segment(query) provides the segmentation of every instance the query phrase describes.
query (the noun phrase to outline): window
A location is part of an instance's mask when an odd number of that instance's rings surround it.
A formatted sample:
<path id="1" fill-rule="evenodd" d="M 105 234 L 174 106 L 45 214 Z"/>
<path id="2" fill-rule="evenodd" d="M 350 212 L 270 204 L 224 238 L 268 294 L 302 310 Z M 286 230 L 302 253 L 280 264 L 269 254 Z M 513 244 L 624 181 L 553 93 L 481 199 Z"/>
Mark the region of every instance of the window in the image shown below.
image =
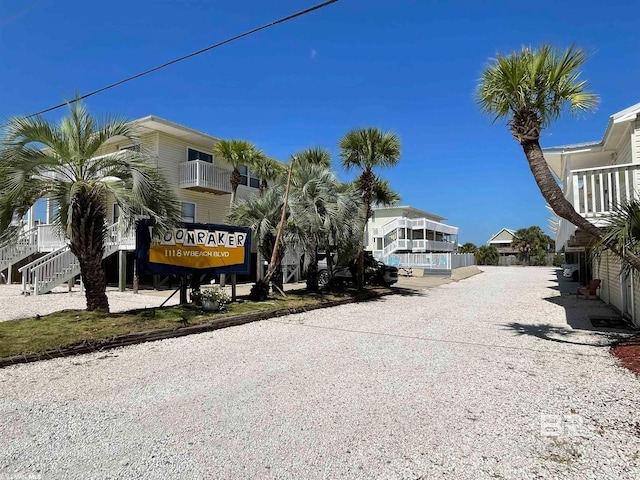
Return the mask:
<path id="1" fill-rule="evenodd" d="M 181 202 L 181 212 L 182 222 L 189 223 L 195 223 L 195 203 L 185 202 Z"/>
<path id="2" fill-rule="evenodd" d="M 113 206 L 113 223 L 117 223 L 119 219 L 120 213 L 120 209 L 118 204 L 116 202 Z"/>
<path id="3" fill-rule="evenodd" d="M 238 169 L 242 177 L 241 184 L 244 185 L 248 185 L 248 167 L 245 165 L 240 165 Z"/>
<path id="4" fill-rule="evenodd" d="M 260 188 L 260 178 L 252 174 L 246 165 L 241 165 L 238 169 L 242 177 L 241 184 L 244 185 L 249 186 L 253 188 Z"/>
<path id="5" fill-rule="evenodd" d="M 203 161 L 209 163 L 213 163 L 213 155 L 208 153 L 203 152 L 195 149 L 188 148 L 188 161 L 193 161 L 198 160 Z"/>

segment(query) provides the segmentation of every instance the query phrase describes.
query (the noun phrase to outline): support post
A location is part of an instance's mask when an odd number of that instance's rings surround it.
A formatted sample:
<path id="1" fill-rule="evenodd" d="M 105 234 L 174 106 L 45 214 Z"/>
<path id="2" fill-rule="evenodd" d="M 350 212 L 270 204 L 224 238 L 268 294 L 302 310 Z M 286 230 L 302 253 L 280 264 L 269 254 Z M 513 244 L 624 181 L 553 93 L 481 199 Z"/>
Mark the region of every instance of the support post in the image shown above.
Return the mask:
<path id="1" fill-rule="evenodd" d="M 134 294 L 138 294 L 139 282 L 139 277 L 137 274 L 137 262 L 134 262 L 133 271 L 133 286 L 132 284 Z"/>
<path id="2" fill-rule="evenodd" d="M 119 250 L 118 254 L 119 256 L 119 264 L 118 268 L 119 276 L 119 291 L 123 293 L 126 289 L 126 250 Z"/>
<path id="3" fill-rule="evenodd" d="M 180 297 L 179 302 L 182 306 L 183 305 L 187 303 L 187 288 L 186 275 L 180 275 Z"/>
<path id="4" fill-rule="evenodd" d="M 232 292 L 231 297 L 231 301 L 234 302 L 236 301 L 236 278 L 236 274 L 232 274 L 231 277 L 231 290 Z"/>

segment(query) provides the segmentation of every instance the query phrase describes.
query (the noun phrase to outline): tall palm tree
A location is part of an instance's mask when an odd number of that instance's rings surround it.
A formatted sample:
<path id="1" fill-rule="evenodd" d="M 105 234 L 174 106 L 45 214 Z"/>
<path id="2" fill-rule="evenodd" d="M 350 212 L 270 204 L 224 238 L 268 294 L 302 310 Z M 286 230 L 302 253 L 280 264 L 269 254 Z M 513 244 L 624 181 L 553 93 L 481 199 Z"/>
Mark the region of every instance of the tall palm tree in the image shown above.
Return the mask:
<path id="1" fill-rule="evenodd" d="M 523 47 L 521 51 L 504 56 L 499 54 L 488 65 L 482 73 L 476 93 L 476 99 L 481 110 L 499 120 L 506 120 L 513 136 L 521 145 L 535 180 L 543 196 L 557 215 L 569 221 L 596 239 L 600 241 L 603 237 L 603 231 L 577 213 L 554 179 L 545 160 L 539 143 L 541 131 L 567 111 L 572 114 L 592 111 L 597 105 L 599 98 L 588 90 L 586 81 L 580 78 L 580 71 L 587 58 L 583 50 L 572 46 L 563 51 L 547 44 L 537 49 Z M 640 270 L 640 258 L 629 251 L 620 251 L 612 242 L 609 246 L 617 255 L 622 257 L 636 269 Z"/>
<path id="2" fill-rule="evenodd" d="M 168 228 L 179 220 L 180 211 L 172 189 L 150 161 L 148 155 L 130 150 L 123 150 L 110 155 L 99 155 L 108 141 L 116 137 L 125 138 L 135 143 L 139 143 L 132 125 L 121 118 L 108 117 L 100 121 L 91 116 L 79 100 L 69 105 L 69 114 L 57 124 L 53 124 L 40 117 L 26 118 L 16 117 L 9 121 L 0 144 L 0 161 L 2 173 L 0 180 L 0 228 L 4 229 L 15 213 L 22 214 L 25 207 L 30 207 L 39 197 L 47 197 L 60 206 L 53 220 L 68 239 L 71 251 L 78 259 L 85 288 L 88 310 L 109 309 L 106 293 L 106 280 L 101 263 L 105 248 L 104 241 L 107 225 L 107 197 L 114 198 L 120 208 L 122 217 L 131 225 L 136 215 L 148 216 L 161 229 Z"/>
<path id="3" fill-rule="evenodd" d="M 372 196 L 376 182 L 376 177 L 372 169 L 379 167 L 395 166 L 399 161 L 401 149 L 399 139 L 395 133 L 389 132 L 384 132 L 377 128 L 360 128 L 348 131 L 339 142 L 340 154 L 342 158 L 342 165 L 347 171 L 356 168 L 362 171 L 358 180 L 363 201 L 363 228 L 358 255 L 358 272 L 357 279 L 359 287 L 364 284 L 364 246 L 363 242 L 364 230 L 371 215 Z"/>
<path id="4" fill-rule="evenodd" d="M 331 168 L 331 156 L 328 150 L 322 147 L 311 147 L 300 152 L 294 156 L 295 160 L 298 165 L 306 164 L 315 165 L 319 165 L 327 168 Z"/>
<path id="5" fill-rule="evenodd" d="M 352 189 L 345 188 L 343 184 L 337 180 L 333 172 L 324 165 L 302 162 L 295 165 L 291 181 L 291 188 L 289 205 L 291 210 L 290 221 L 290 231 L 299 244 L 303 245 L 305 250 L 305 263 L 307 267 L 307 289 L 313 291 L 318 290 L 318 248 L 326 249 L 333 239 L 331 235 L 344 236 L 349 226 L 354 224 L 353 217 L 357 218 L 361 205 L 357 193 Z"/>
<path id="6" fill-rule="evenodd" d="M 280 218 L 283 205 L 284 186 L 277 185 L 264 191 L 263 195 L 255 195 L 248 199 L 242 199 L 231 206 L 225 220 L 232 225 L 246 226 L 250 227 L 258 248 L 263 258 L 270 259 L 275 245 L 276 231 Z M 278 253 L 277 264 L 280 264 L 285 254 L 284 242 L 282 242 Z"/>
<path id="7" fill-rule="evenodd" d="M 255 159 L 251 169 L 254 174 L 258 176 L 261 180 L 259 189 L 261 196 L 268 187 L 268 182 L 279 178 L 286 173 L 286 169 L 283 164 L 275 160 L 264 155 L 262 155 Z"/>
<path id="8" fill-rule="evenodd" d="M 235 204 L 238 186 L 242 183 L 242 175 L 238 168 L 245 166 L 249 169 L 253 167 L 256 162 L 264 156 L 261 150 L 251 143 L 243 140 L 231 139 L 233 140 L 221 140 L 217 142 L 213 149 L 216 157 L 231 165 L 233 169 L 230 178 L 232 193 L 231 191 L 230 205 Z"/>

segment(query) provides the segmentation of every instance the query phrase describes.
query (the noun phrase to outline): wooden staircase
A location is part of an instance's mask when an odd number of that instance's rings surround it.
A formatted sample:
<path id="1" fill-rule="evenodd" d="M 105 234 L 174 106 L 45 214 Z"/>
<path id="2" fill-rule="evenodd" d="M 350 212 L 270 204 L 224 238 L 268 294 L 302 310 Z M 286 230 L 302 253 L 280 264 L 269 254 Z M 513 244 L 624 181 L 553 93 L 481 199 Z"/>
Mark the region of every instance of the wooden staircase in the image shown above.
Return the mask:
<path id="1" fill-rule="evenodd" d="M 68 244 L 61 248 L 45 255 L 19 269 L 22 274 L 22 286 L 23 294 L 30 294 L 37 295 L 47 293 L 62 284 L 71 282 L 81 273 L 79 262 L 68 246 Z M 120 237 L 117 222 L 108 228 L 105 238 L 105 250 L 102 258 L 106 258 L 119 250 Z"/>

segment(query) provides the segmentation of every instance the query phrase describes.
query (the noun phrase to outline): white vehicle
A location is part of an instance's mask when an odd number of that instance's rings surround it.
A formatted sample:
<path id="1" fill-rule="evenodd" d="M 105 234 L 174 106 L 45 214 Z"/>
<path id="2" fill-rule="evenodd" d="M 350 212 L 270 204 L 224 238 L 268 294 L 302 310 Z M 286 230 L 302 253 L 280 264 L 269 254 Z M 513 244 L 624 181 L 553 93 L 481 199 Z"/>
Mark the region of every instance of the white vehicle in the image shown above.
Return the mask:
<path id="1" fill-rule="evenodd" d="M 563 271 L 563 277 L 568 278 L 570 278 L 575 281 L 578 281 L 579 277 L 579 264 L 570 264 L 566 263 L 561 265 L 561 267 Z"/>

